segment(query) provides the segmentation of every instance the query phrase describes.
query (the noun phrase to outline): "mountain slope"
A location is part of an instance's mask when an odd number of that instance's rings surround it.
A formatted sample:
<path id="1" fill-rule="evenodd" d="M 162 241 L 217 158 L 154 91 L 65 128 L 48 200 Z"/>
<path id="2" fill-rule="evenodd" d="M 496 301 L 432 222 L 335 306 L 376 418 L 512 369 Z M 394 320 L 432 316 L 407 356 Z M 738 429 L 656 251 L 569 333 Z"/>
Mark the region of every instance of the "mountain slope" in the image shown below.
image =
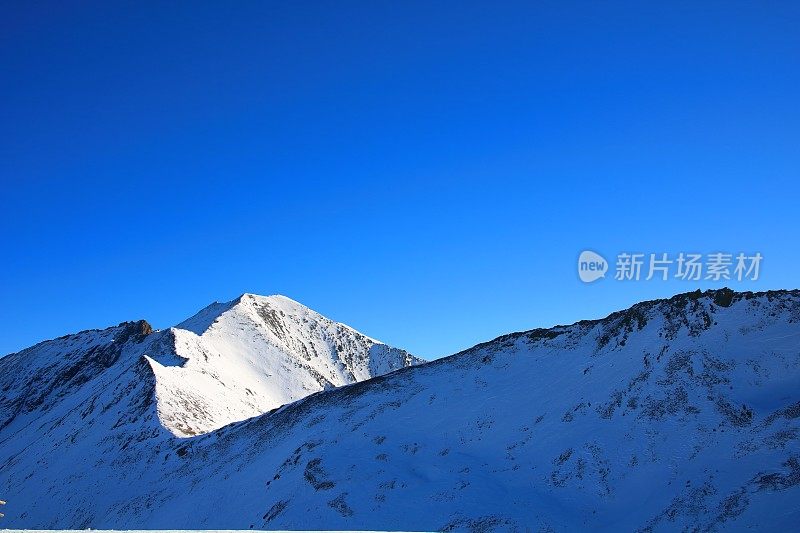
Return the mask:
<path id="1" fill-rule="evenodd" d="M 170 350 L 165 354 L 158 350 L 145 353 L 157 380 L 156 391 L 162 423 L 177 435 L 189 436 L 206 432 L 232 422 L 260 414 L 318 391 L 353 383 L 422 361 L 401 350 L 389 347 L 342 324 L 334 322 L 283 295 L 266 297 L 247 294 L 227 304 L 213 304 L 167 332 L 170 337 Z"/>
<path id="2" fill-rule="evenodd" d="M 642 303 L 601 320 L 507 335 L 450 357 L 344 387 L 320 392 L 271 412 L 187 440 L 163 430 L 114 450 L 110 438 L 132 430 L 121 426 L 102 437 L 109 446 L 95 451 L 84 434 L 53 449 L 39 441 L 13 454 L 5 429 L 0 430 L 0 490 L 9 497 L 8 526 L 26 527 L 378 529 L 451 530 L 714 530 L 728 527 L 789 530 L 800 521 L 800 326 L 800 291 L 753 294 L 719 290 Z M 25 433 L 41 437 L 49 427 L 37 424 Z"/>
<path id="3" fill-rule="evenodd" d="M 88 394 L 92 405 L 99 405 L 103 413 L 113 408 L 123 413 L 117 404 L 124 400 L 147 404 L 153 402 L 161 425 L 177 436 L 191 436 L 207 432 L 227 424 L 260 414 L 318 391 L 352 383 L 420 362 L 405 351 L 389 347 L 342 324 L 335 322 L 284 296 L 259 296 L 246 294 L 228 303 L 215 303 L 173 328 L 156 332 L 145 322 L 124 323 L 114 328 L 87 331 L 44 342 L 0 360 L 0 387 L 4 393 L 0 403 L 0 428 L 10 425 L 18 415 L 34 412 L 46 413 L 63 401 L 69 402 Z M 107 392 L 110 387 L 119 393 L 107 397 L 89 391 L 98 387 Z"/>
<path id="4" fill-rule="evenodd" d="M 49 509 L 44 515 L 32 515 L 33 507 L 26 503 L 23 512 L 8 513 L 8 518 L 60 521 L 61 505 L 68 505 L 84 485 L 116 497 L 137 484 L 127 476 L 138 476 L 150 457 L 164 447 L 171 449 L 180 438 L 203 433 L 248 417 L 258 415 L 316 391 L 365 379 L 379 372 L 421 362 L 403 350 L 393 349 L 284 297 L 245 295 L 231 302 L 213 305 L 176 327 L 156 332 L 144 321 L 124 323 L 112 328 L 86 331 L 48 341 L 0 359 L 0 489 L 5 497 L 21 503 L 28 497 Z M 89 509 L 103 498 L 96 493 Z"/>

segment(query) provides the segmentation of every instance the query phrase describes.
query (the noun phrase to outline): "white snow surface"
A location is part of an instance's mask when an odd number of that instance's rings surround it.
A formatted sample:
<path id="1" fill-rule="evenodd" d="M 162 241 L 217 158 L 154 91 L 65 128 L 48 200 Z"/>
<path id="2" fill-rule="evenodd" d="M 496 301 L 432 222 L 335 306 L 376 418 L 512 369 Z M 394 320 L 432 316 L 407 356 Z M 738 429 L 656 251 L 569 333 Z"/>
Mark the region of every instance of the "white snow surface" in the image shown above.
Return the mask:
<path id="1" fill-rule="evenodd" d="M 246 294 L 227 304 L 214 303 L 164 334 L 169 341 L 154 344 L 143 354 L 154 375 L 159 418 L 164 426 L 178 436 L 192 436 L 208 432 L 232 422 L 252 417 L 322 390 L 353 383 L 422 361 L 401 350 L 389 347 L 342 324 L 335 322 L 284 296 L 261 296 Z"/>
<path id="2" fill-rule="evenodd" d="M 7 500 L 3 525 L 22 528 L 381 530 L 557 531 L 794 530 L 800 519 L 800 292 L 738 293 L 720 290 L 643 303 L 600 320 L 510 334 L 449 357 L 359 382 L 373 363 L 344 353 L 374 354 L 376 343 L 343 326 L 328 324 L 294 302 L 272 299 L 266 311 L 259 297 L 208 309 L 171 331 L 148 333 L 137 322 L 48 342 L 0 360 L 0 498 Z M 215 426 L 302 393 L 310 379 L 287 377 L 291 394 L 285 393 L 282 369 L 251 355 L 277 346 L 303 373 L 310 367 L 334 385 L 352 373 L 355 383 L 317 392 L 274 410 L 211 430 Z M 224 408 L 214 404 L 216 380 L 226 384 Z M 361 350 L 347 351 L 330 348 L 348 339 Z M 223 356 L 234 358 L 231 368 L 214 361 Z M 273 324 L 255 333 L 252 324 Z M 273 386 L 265 376 L 282 376 Z"/>

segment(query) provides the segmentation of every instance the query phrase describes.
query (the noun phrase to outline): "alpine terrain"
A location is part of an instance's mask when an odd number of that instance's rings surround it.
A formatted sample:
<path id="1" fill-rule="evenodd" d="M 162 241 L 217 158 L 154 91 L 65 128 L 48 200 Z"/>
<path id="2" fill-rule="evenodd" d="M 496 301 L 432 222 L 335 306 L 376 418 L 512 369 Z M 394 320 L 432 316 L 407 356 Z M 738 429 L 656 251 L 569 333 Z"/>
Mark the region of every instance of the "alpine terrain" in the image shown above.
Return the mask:
<path id="1" fill-rule="evenodd" d="M 142 321 L 55 339 L 0 359 L 0 496 L 8 502 L 4 527 L 150 529 L 269 529 L 633 531 L 793 530 L 800 519 L 800 290 L 744 294 L 722 289 L 645 302 L 602 319 L 506 335 L 429 364 L 328 320 L 288 298 L 245 295 L 232 303 L 212 305 L 173 329 L 154 332 Z"/>
<path id="2" fill-rule="evenodd" d="M 18 431 L 30 424 L 57 422 L 48 438 L 68 436 L 67 423 L 83 433 L 95 433 L 88 428 L 118 429 L 133 421 L 138 432 L 153 430 L 141 421 L 157 420 L 157 426 L 180 438 L 196 435 L 263 413 L 322 390 L 350 384 L 422 361 L 402 350 L 392 348 L 339 323 L 330 320 L 285 296 L 259 296 L 246 294 L 229 303 L 214 303 L 174 328 L 156 332 L 144 321 L 124 323 L 104 330 L 87 331 L 44 342 L 0 360 L 0 382 L 3 394 L 0 404 L 0 427 L 5 437 L 17 432 L 33 437 L 29 430 Z M 73 418 L 77 409 L 82 423 Z"/>

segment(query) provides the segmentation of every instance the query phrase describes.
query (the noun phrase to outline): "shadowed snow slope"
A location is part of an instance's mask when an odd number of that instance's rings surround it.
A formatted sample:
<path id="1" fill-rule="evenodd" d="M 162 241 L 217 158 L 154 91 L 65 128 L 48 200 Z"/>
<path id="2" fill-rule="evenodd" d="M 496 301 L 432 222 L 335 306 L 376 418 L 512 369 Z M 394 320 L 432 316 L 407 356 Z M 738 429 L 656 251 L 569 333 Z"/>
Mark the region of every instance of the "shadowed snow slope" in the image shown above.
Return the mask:
<path id="1" fill-rule="evenodd" d="M 790 530 L 800 523 L 800 311 L 800 292 L 736 293 L 725 289 L 642 303 L 601 320 L 507 335 L 450 357 L 309 396 L 274 411 L 191 438 L 176 438 L 148 408 L 149 395 L 158 394 L 160 377 L 137 353 L 154 353 L 167 334 L 144 335 L 138 324 L 75 336 L 54 354 L 41 346 L 0 361 L 3 396 L 0 436 L 0 494 L 7 495 L 7 527 L 73 528 L 330 529 L 632 531 L 743 529 Z M 233 316 L 201 317 L 186 327 L 207 336 L 217 325 L 228 328 L 261 317 L 257 298 Z M 277 334 L 304 322 L 294 312 L 288 325 L 270 327 L 270 342 L 304 353 L 290 333 Z M 67 361 L 58 375 L 37 376 L 55 357 Z M 313 367 L 338 377 L 339 365 Z M 160 363 L 167 371 L 177 365 L 163 356 Z M 118 350 L 108 339 L 127 337 Z"/>

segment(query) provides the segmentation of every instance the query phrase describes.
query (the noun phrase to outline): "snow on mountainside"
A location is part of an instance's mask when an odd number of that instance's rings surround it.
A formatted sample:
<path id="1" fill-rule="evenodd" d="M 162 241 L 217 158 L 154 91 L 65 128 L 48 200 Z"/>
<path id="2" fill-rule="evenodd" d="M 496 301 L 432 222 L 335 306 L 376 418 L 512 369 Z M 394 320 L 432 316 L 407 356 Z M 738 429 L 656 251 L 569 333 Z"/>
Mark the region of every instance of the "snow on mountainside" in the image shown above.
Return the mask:
<path id="1" fill-rule="evenodd" d="M 156 332 L 144 321 L 123 324 L 103 330 L 91 330 L 44 342 L 0 360 L 0 428 L 11 426 L 19 418 L 27 420 L 54 412 L 59 404 L 73 405 L 78 398 L 86 398 L 82 416 L 95 421 L 98 410 L 102 416 L 112 411 L 121 417 L 111 425 L 115 428 L 137 413 L 152 415 L 149 409 L 154 406 L 160 426 L 181 437 L 204 433 L 236 421 L 260 414 L 323 389 L 349 384 L 422 361 L 401 350 L 392 348 L 329 319 L 284 296 L 266 297 L 246 294 L 231 302 L 213 304 L 174 328 Z"/>
<path id="2" fill-rule="evenodd" d="M 26 367 L 46 368 L 51 356 L 34 346 L 35 353 L 0 361 L 0 428 L 0 491 L 9 501 L 6 523 L 10 527 L 465 530 L 569 530 L 638 531 L 743 529 L 790 530 L 800 523 L 800 359 L 800 292 L 738 293 L 722 289 L 639 304 L 601 320 L 506 335 L 450 357 L 312 395 L 268 413 L 191 438 L 177 438 L 147 407 L 148 395 L 158 394 L 158 380 L 138 353 L 156 341 L 140 323 L 73 339 L 57 354 L 67 361 L 59 375 L 38 379 Z M 214 322 L 225 328 L 235 322 L 200 316 L 182 329 L 206 334 Z M 110 349 L 106 339 L 128 336 L 121 349 Z M 35 383 L 19 398 L 20 383 Z M 226 313 L 215 308 L 207 314 L 218 318 Z"/>
<path id="3" fill-rule="evenodd" d="M 402 350 L 391 348 L 344 325 L 330 320 L 291 299 L 281 296 L 264 297 L 246 294 L 229 304 L 213 304 L 168 332 L 170 343 L 166 355 L 157 350 L 145 355 L 156 377 L 156 393 L 161 421 L 177 435 L 188 436 L 207 432 L 232 422 L 260 414 L 318 391 L 359 381 L 422 361 Z"/>

